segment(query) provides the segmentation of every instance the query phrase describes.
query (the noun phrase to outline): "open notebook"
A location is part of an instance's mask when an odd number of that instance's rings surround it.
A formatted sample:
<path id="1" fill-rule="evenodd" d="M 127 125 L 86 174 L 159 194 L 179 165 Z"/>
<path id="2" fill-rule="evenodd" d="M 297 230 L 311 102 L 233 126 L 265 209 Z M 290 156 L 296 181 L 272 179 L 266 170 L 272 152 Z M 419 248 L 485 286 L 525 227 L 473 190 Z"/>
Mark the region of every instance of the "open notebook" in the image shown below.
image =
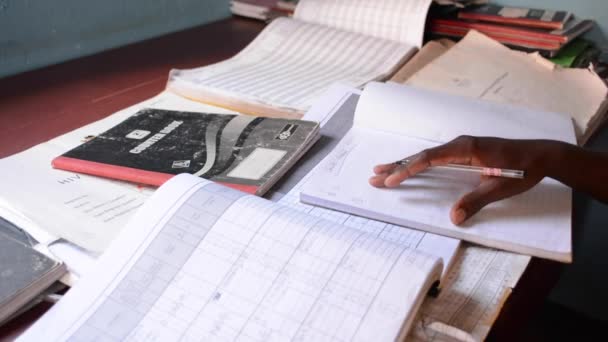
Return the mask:
<path id="1" fill-rule="evenodd" d="M 303 0 L 298 3 L 293 18 L 278 18 L 268 25 L 246 48 L 230 59 L 211 65 L 195 69 L 170 71 L 167 89 L 189 98 L 250 114 L 270 116 L 275 115 L 291 115 L 297 117 L 305 113 L 315 99 L 333 83 L 338 82 L 354 87 L 359 87 L 370 81 L 386 79 L 422 45 L 425 21 L 431 0 L 383 0 L 380 5 L 377 0 Z"/>
<path id="2" fill-rule="evenodd" d="M 458 198 L 471 190 L 479 181 L 479 175 L 456 175 L 450 171 L 431 170 L 408 180 L 406 185 L 395 189 L 377 189 L 367 183 L 374 165 L 398 160 L 461 135 L 490 136 L 518 139 L 552 139 L 575 143 L 573 121 L 565 114 L 537 111 L 509 105 L 477 100 L 389 83 L 385 84 L 373 82 L 367 85 L 357 106 L 353 127 L 334 150 L 318 165 L 311 180 L 304 186 L 300 197 L 303 202 L 318 205 L 380 220 L 520 253 L 567 262 L 571 262 L 571 189 L 548 177 L 528 192 L 489 205 L 468 221 L 465 228 L 453 225 L 449 218 L 449 209 Z"/>
<path id="3" fill-rule="evenodd" d="M 147 201 L 99 260 L 96 269 L 81 279 L 55 306 L 21 337 L 22 341 L 59 340 L 222 340 L 393 341 L 405 337 L 427 292 L 440 277 L 442 266 L 440 259 L 362 231 L 344 226 L 190 175 L 182 174 L 168 181 Z"/>

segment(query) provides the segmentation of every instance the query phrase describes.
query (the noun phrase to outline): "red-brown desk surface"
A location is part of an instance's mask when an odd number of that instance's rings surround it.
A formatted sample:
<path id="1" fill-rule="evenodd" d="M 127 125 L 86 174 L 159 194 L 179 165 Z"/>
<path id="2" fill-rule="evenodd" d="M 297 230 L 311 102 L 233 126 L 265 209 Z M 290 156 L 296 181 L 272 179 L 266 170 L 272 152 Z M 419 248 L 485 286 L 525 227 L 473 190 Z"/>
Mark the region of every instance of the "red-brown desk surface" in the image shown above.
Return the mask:
<path id="1" fill-rule="evenodd" d="M 92 122 L 99 120 L 119 110 L 154 96 L 164 89 L 170 68 L 191 68 L 217 62 L 232 56 L 246 46 L 264 27 L 263 23 L 245 19 L 230 18 L 188 30 L 37 70 L 6 78 L 0 79 L 0 157 L 6 157 Z M 557 280 L 561 268 L 558 264 L 533 258 L 524 275 L 506 303 L 487 340 L 509 340 L 525 326 L 528 320 L 540 306 L 548 292 Z M 50 306 L 43 304 L 31 310 L 0 328 L 0 340 L 9 340 L 15 337 L 44 312 Z"/>

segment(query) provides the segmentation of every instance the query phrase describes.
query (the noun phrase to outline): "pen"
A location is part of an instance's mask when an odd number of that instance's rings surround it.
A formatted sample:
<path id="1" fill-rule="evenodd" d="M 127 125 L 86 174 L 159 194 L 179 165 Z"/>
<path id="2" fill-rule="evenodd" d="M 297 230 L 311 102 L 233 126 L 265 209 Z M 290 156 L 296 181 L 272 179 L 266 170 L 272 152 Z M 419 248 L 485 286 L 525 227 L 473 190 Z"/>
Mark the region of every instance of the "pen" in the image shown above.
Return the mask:
<path id="1" fill-rule="evenodd" d="M 520 179 L 524 178 L 524 170 L 519 170 L 498 168 L 484 167 L 466 165 L 454 164 L 448 164 L 444 165 L 434 166 L 434 168 L 457 170 L 479 173 L 478 174 L 490 176 L 512 178 L 516 178 Z M 407 158 L 394 162 L 395 165 L 405 165 L 410 162 L 410 158 Z"/>

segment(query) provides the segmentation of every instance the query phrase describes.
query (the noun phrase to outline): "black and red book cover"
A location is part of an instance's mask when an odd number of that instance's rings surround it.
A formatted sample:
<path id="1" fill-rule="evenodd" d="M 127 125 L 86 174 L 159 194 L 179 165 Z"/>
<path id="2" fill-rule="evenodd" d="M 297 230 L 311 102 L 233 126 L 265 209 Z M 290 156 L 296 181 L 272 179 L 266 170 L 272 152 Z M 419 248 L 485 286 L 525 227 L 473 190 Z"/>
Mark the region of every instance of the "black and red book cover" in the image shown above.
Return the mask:
<path id="1" fill-rule="evenodd" d="M 294 163 L 318 138 L 319 126 L 316 122 L 288 119 L 269 118 L 244 115 L 231 115 L 174 111 L 155 109 L 144 109 L 89 141 L 55 158 L 51 163 L 54 168 L 155 186 L 159 186 L 173 176 L 182 173 L 190 173 L 250 193 L 261 195 Z"/>

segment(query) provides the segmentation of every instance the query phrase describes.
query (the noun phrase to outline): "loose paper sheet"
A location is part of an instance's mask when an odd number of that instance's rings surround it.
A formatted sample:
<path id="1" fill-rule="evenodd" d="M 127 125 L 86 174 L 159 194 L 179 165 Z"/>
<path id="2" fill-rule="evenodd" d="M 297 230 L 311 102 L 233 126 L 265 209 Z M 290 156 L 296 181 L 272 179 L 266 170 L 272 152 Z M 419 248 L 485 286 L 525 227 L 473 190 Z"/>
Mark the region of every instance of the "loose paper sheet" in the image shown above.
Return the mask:
<path id="1" fill-rule="evenodd" d="M 452 46 L 456 43 L 448 39 L 440 39 L 438 40 L 434 40 L 427 43 L 402 67 L 390 78 L 390 82 L 403 83 L 418 71 L 444 53 Z"/>
<path id="2" fill-rule="evenodd" d="M 480 33 L 472 30 L 458 43 L 428 65 L 409 78 L 405 83 L 413 86 L 452 94 L 478 98 L 500 103 L 514 104 L 543 111 L 564 113 L 571 116 L 574 120 L 579 143 L 583 143 L 595 127 L 591 122 L 594 116 L 603 111 L 608 89 L 602 80 L 591 70 L 583 69 L 562 68 L 535 54 L 528 54 L 510 49 Z"/>

